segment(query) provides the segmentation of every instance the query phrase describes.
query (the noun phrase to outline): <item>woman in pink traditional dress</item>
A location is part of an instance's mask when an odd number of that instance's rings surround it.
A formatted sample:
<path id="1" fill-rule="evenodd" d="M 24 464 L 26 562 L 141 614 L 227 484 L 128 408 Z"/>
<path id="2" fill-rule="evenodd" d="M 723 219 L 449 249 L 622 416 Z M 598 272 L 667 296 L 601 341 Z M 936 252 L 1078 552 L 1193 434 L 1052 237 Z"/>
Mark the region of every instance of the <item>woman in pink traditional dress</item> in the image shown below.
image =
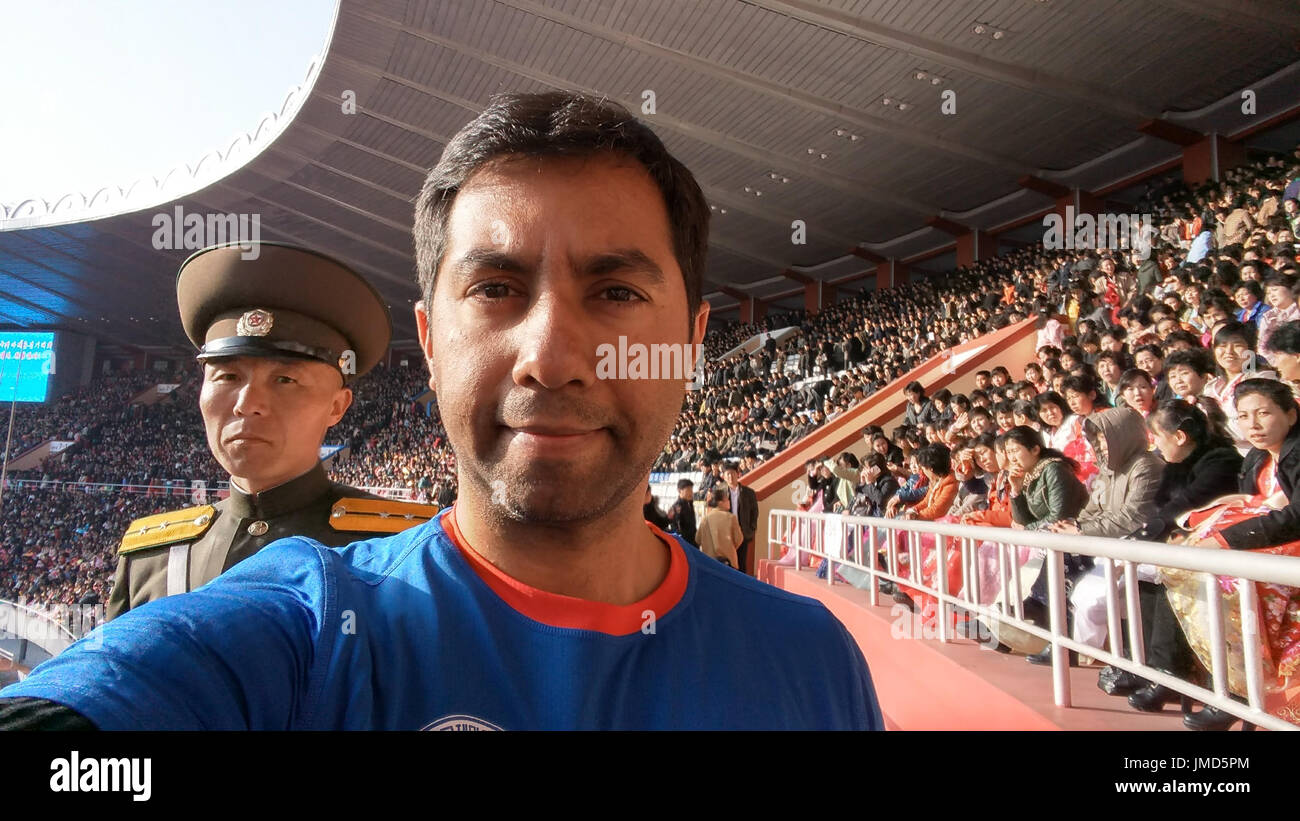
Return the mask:
<path id="1" fill-rule="evenodd" d="M 1185 524 L 1193 530 L 1186 543 L 1200 547 L 1244 550 L 1300 557 L 1300 415 L 1290 388 L 1273 379 L 1246 379 L 1238 385 L 1233 397 L 1238 428 L 1252 446 L 1242 466 L 1240 495 L 1188 516 Z M 1284 719 L 1300 725 L 1300 614 L 1300 589 L 1272 583 L 1253 582 L 1259 603 L 1255 619 L 1260 628 L 1266 710 Z M 1162 568 L 1161 577 L 1190 645 L 1208 669 L 1212 649 L 1202 573 Z M 1228 683 L 1236 695 L 1246 695 L 1239 581 L 1219 576 L 1228 649 Z M 1225 729 L 1237 719 L 1210 706 L 1184 719 L 1192 729 Z"/>
<path id="2" fill-rule="evenodd" d="M 1205 394 L 1216 400 L 1227 417 L 1229 430 L 1239 451 L 1245 454 L 1250 448 L 1250 443 L 1238 426 L 1234 405 L 1235 389 L 1243 381 L 1250 378 L 1278 378 L 1274 371 L 1261 369 L 1255 350 L 1256 330 L 1254 323 L 1227 322 L 1220 326 L 1214 336 L 1213 351 L 1214 360 L 1221 374 L 1205 386 Z"/>
<path id="3" fill-rule="evenodd" d="M 1036 397 L 1035 402 L 1043 427 L 1042 431 L 1048 447 L 1074 460 L 1076 477 L 1090 489 L 1092 479 L 1098 472 L 1095 455 L 1083 432 L 1083 422 L 1087 414 L 1079 415 L 1074 412 L 1065 398 L 1053 390 Z"/>

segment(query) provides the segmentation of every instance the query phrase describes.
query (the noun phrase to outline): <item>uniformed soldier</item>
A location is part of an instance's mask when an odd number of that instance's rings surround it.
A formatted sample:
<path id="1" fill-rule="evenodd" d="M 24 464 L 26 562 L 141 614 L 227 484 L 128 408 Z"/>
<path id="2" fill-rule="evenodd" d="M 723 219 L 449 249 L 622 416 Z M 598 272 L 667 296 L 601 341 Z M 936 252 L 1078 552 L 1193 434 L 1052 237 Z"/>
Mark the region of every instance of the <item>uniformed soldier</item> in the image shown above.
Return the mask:
<path id="1" fill-rule="evenodd" d="M 342 418 L 353 398 L 349 384 L 377 364 L 391 340 L 391 321 L 382 297 L 356 272 L 328 256 L 287 244 L 263 242 L 255 259 L 238 245 L 217 246 L 196 252 L 182 264 L 177 281 L 177 298 L 183 325 L 204 366 L 200 403 L 210 451 L 231 477 L 230 497 L 216 503 L 145 517 L 132 523 L 121 544 L 114 587 L 108 603 L 107 619 L 158 598 L 197 588 L 277 539 L 304 535 L 331 547 L 398 532 L 430 519 L 438 510 L 434 506 L 389 500 L 328 480 L 318 454 L 327 430 Z"/>

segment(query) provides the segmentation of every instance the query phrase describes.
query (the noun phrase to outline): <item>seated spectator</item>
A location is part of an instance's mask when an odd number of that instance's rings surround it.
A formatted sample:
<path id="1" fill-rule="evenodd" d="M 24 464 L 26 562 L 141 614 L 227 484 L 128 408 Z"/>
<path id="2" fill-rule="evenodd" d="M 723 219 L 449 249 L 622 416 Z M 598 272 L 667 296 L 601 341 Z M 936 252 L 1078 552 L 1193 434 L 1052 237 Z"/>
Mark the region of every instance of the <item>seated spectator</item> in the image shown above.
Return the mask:
<path id="1" fill-rule="evenodd" d="M 1237 284 L 1232 296 L 1238 307 L 1236 318 L 1238 322 L 1254 324 L 1258 328 L 1267 307 L 1263 302 L 1263 294 L 1259 283 L 1250 279 L 1244 279 Z"/>
<path id="2" fill-rule="evenodd" d="M 1164 372 L 1164 354 L 1160 347 L 1154 344 L 1139 346 L 1134 353 L 1134 358 L 1137 368 L 1146 371 L 1153 381 L 1155 394 L 1155 400 L 1157 403 L 1174 397 L 1168 385 Z"/>
<path id="3" fill-rule="evenodd" d="M 1008 463 L 1016 468 L 1016 474 L 1010 477 L 1012 526 L 1020 529 L 1043 530 L 1058 522 L 1076 517 L 1088 501 L 1088 492 L 1076 475 L 1078 464 L 1057 449 L 1043 446 L 1038 431 L 1019 425 L 1004 436 L 1005 448 Z"/>
<path id="4" fill-rule="evenodd" d="M 1146 371 L 1139 368 L 1132 368 L 1124 373 L 1120 382 L 1120 393 L 1124 406 L 1137 411 L 1145 418 L 1155 407 L 1155 384 L 1151 377 Z"/>
<path id="5" fill-rule="evenodd" d="M 1156 510 L 1137 537 L 1149 541 L 1158 541 L 1176 529 L 1179 517 L 1235 491 L 1242 460 L 1224 429 L 1218 429 L 1204 412 L 1194 405 L 1178 400 L 1163 403 L 1146 420 L 1166 465 L 1155 498 Z M 1158 582 L 1154 568 L 1140 564 L 1138 571 L 1146 664 L 1179 678 L 1189 678 L 1195 669 L 1194 656 L 1188 646 L 1162 587 Z M 1178 700 L 1176 692 L 1162 685 L 1143 681 L 1135 676 L 1115 672 L 1111 694 L 1133 693 L 1128 700 L 1134 708 L 1145 711 L 1160 711 L 1167 702 Z"/>
<path id="6" fill-rule="evenodd" d="M 1015 426 L 1028 426 L 1036 430 L 1040 429 L 1041 425 L 1036 407 L 1033 401 L 1021 399 L 1012 404 L 1012 418 Z"/>
<path id="7" fill-rule="evenodd" d="M 997 432 L 1003 434 L 1016 424 L 1014 418 L 1014 406 L 1006 400 L 1001 400 L 994 407 L 994 414 Z"/>
<path id="8" fill-rule="evenodd" d="M 1187 523 L 1192 530 L 1186 541 L 1193 546 L 1245 550 L 1300 557 L 1300 424 L 1300 414 L 1290 388 L 1275 380 L 1254 378 L 1239 383 L 1235 397 L 1238 426 L 1252 446 L 1243 463 L 1238 491 L 1243 497 L 1189 516 Z M 1264 669 L 1263 684 L 1266 710 L 1294 721 L 1300 706 L 1300 688 L 1296 688 L 1296 672 L 1300 665 L 1300 589 L 1269 583 L 1254 583 L 1262 616 L 1259 628 Z M 1188 642 L 1203 666 L 1210 664 L 1211 629 L 1203 598 L 1203 574 L 1164 568 L 1161 575 Z M 1183 720 L 1191 729 L 1225 729 L 1237 719 L 1214 708 L 1209 707 Z M 1237 697 L 1246 695 L 1236 684 L 1245 680 L 1240 649 L 1229 652 L 1228 680 Z M 1221 580 L 1225 588 L 1222 605 L 1224 613 L 1236 612 L 1241 605 L 1237 580 Z"/>
<path id="9" fill-rule="evenodd" d="M 1099 388 L 1101 396 L 1109 406 L 1116 406 L 1121 400 L 1121 393 L 1120 382 L 1126 370 L 1126 358 L 1122 352 L 1106 351 L 1098 355 L 1095 364 L 1096 371 L 1100 381 Z"/>
<path id="10" fill-rule="evenodd" d="M 1297 302 L 1293 292 L 1296 283 L 1292 278 L 1281 274 L 1276 274 L 1266 279 L 1264 283 L 1265 300 L 1269 307 L 1260 318 L 1259 327 L 1259 347 L 1264 350 L 1270 350 L 1269 341 L 1272 334 L 1283 324 L 1300 320 L 1300 306 Z"/>
<path id="11" fill-rule="evenodd" d="M 1087 504 L 1075 520 L 1065 520 L 1051 525 L 1052 532 L 1117 538 L 1131 535 L 1142 529 L 1155 512 L 1155 497 L 1163 471 L 1163 462 L 1148 450 L 1148 439 L 1142 416 L 1130 408 L 1116 408 L 1093 414 L 1085 421 L 1084 430 L 1096 453 L 1099 472 Z M 1105 606 L 1097 607 L 1098 584 L 1104 586 L 1101 568 L 1093 568 L 1091 558 L 1068 554 L 1066 558 L 1067 576 L 1074 580 L 1072 637 L 1078 642 L 1102 648 L 1107 628 Z M 1050 664 L 1049 649 L 1030 660 L 1034 663 Z M 1045 604 L 1045 581 L 1040 577 L 1036 592 Z"/>
<path id="12" fill-rule="evenodd" d="M 905 507 L 918 503 L 924 498 L 928 489 L 928 477 L 920 468 L 917 458 L 919 450 L 908 458 L 907 476 L 892 499 L 886 505 L 886 516 L 891 517 L 900 514 Z"/>
<path id="13" fill-rule="evenodd" d="M 1262 369 L 1255 351 L 1256 334 L 1254 325 L 1237 322 L 1227 322 L 1220 327 L 1214 338 L 1213 355 L 1219 370 L 1219 376 L 1206 387 L 1206 393 L 1217 401 L 1229 420 L 1229 430 L 1239 451 L 1243 453 L 1249 449 L 1249 442 L 1237 426 L 1234 402 L 1235 390 L 1242 381 L 1253 378 L 1277 378 L 1274 371 Z"/>
<path id="14" fill-rule="evenodd" d="M 1300 321 L 1292 321 L 1278 326 L 1270 337 L 1266 349 L 1280 377 L 1295 390 L 1300 383 Z"/>
<path id="15" fill-rule="evenodd" d="M 923 386 L 917 381 L 912 381 L 904 389 L 904 394 L 907 399 L 907 405 L 904 417 L 904 425 L 918 427 L 936 420 L 938 413 L 926 396 Z"/>
<path id="16" fill-rule="evenodd" d="M 861 474 L 862 482 L 855 491 L 853 515 L 876 517 L 884 516 L 887 503 L 899 489 L 899 482 L 887 469 L 884 455 L 872 453 L 864 461 Z"/>
<path id="17" fill-rule="evenodd" d="M 1214 376 L 1214 368 L 1209 355 L 1204 349 L 1198 347 L 1190 350 L 1182 350 L 1169 354 L 1165 363 L 1165 368 L 1171 390 L 1177 399 L 1192 400 L 1205 394 L 1205 389 Z"/>

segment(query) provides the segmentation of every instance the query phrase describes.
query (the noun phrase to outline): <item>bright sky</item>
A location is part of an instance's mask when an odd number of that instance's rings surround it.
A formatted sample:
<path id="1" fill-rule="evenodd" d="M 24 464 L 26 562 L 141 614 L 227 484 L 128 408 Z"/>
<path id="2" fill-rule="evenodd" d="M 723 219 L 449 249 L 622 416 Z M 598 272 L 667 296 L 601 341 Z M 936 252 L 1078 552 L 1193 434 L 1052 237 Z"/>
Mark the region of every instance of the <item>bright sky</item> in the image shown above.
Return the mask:
<path id="1" fill-rule="evenodd" d="M 226 147 L 239 134 L 254 130 L 264 114 L 278 110 L 290 88 L 304 80 L 311 59 L 325 48 L 338 0 L 0 0 L 0 57 L 4 64 L 0 95 L 0 202 L 12 203 L 34 195 L 50 198 L 72 192 L 89 193 L 104 185 L 123 185 L 141 177 L 160 176 L 178 165 L 195 163 L 210 150 Z"/>

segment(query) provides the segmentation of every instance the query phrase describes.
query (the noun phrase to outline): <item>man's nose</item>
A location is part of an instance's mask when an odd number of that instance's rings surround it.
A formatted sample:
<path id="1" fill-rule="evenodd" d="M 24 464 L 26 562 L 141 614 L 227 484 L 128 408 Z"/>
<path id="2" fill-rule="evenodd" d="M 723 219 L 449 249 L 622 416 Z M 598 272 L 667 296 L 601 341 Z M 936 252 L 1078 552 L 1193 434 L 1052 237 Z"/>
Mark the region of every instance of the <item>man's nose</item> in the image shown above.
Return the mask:
<path id="1" fill-rule="evenodd" d="M 235 414 L 240 416 L 265 415 L 268 405 L 268 398 L 266 388 L 255 380 L 250 380 L 239 390 L 234 408 Z"/>
<path id="2" fill-rule="evenodd" d="M 596 350 L 591 344 L 585 330 L 587 319 L 578 308 L 570 304 L 565 296 L 547 291 L 539 296 L 518 328 L 516 361 L 512 374 L 517 385 L 533 381 L 546 388 L 557 389 L 574 381 L 586 384 L 594 379 Z"/>

